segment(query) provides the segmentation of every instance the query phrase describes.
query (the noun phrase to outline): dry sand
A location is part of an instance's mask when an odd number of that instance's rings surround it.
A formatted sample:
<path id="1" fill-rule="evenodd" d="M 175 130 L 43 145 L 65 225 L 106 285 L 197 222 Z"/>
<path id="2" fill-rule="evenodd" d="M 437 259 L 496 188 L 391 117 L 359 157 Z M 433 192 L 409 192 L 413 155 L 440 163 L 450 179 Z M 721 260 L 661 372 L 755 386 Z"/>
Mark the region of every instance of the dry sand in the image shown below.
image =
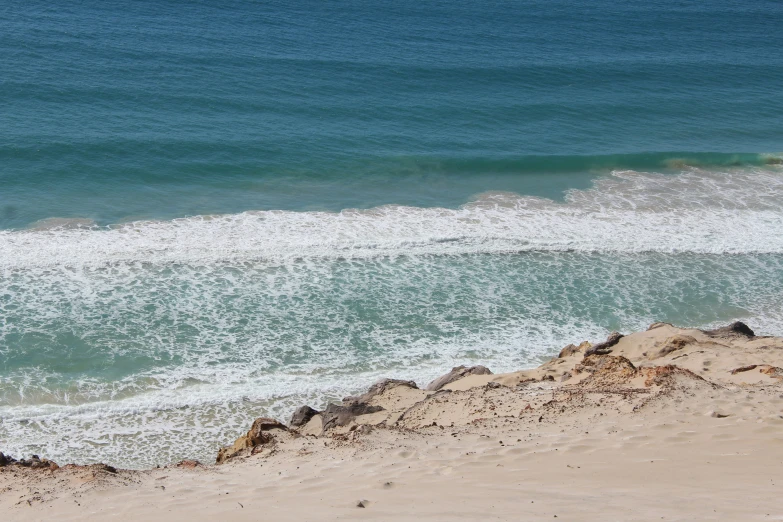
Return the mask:
<path id="1" fill-rule="evenodd" d="M 754 337 L 732 330 L 711 333 L 656 324 L 652 329 L 627 336 L 610 346 L 571 348 L 538 369 L 500 375 L 470 375 L 449 384 L 441 391 L 424 391 L 396 381 L 384 384 L 332 411 L 330 429 L 323 431 L 321 414 L 296 431 L 261 423 L 222 454 L 228 460 L 220 465 L 171 467 L 146 471 L 113 470 L 102 466 L 67 466 L 57 469 L 33 469 L 12 465 L 0 468 L 0 511 L 3 520 L 225 520 L 552 520 L 783 520 L 783 342 L 782 338 Z M 356 416 L 348 413 L 378 409 L 382 410 Z"/>

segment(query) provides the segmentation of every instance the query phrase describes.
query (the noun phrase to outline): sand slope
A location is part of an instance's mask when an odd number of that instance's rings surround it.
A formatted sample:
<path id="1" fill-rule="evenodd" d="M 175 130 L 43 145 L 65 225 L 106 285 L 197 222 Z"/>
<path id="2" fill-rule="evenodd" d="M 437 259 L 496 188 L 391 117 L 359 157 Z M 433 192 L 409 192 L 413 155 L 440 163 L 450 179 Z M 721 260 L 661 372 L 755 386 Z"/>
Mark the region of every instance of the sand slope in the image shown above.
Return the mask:
<path id="1" fill-rule="evenodd" d="M 271 428 L 250 447 L 240 444 L 236 455 L 220 466 L 174 467 L 140 472 L 91 467 L 63 467 L 54 471 L 8 466 L 0 469 L 0 507 L 4 520 L 91 520 L 95 519 L 192 520 L 336 520 L 341 519 L 410 520 L 632 520 L 783 520 L 783 389 L 777 368 L 783 367 L 783 339 L 754 337 L 731 330 L 711 333 L 656 324 L 650 331 L 635 333 L 585 356 L 593 347 L 573 348 L 537 369 L 501 375 L 471 375 L 432 392 L 394 381 L 356 399 L 377 411 L 344 419 L 324 432 L 320 414 L 298 430 Z"/>

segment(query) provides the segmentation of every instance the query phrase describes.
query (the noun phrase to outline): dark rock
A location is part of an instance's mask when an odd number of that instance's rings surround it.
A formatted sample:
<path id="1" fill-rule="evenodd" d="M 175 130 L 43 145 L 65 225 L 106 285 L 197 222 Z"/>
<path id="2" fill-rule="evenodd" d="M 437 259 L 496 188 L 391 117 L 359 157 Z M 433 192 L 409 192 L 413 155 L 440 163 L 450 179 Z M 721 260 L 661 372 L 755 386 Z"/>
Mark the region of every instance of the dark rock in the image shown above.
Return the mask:
<path id="1" fill-rule="evenodd" d="M 312 418 L 320 413 L 320 412 L 310 407 L 310 406 L 305 405 L 298 408 L 293 414 L 290 423 L 291 427 L 299 427 L 304 425 L 308 423 Z"/>
<path id="2" fill-rule="evenodd" d="M 755 337 L 754 333 L 744 322 L 737 321 L 727 326 L 712 330 L 702 331 L 706 334 L 712 337 L 734 337 L 738 336 L 751 337 Z"/>
<path id="3" fill-rule="evenodd" d="M 380 406 L 371 406 L 365 402 L 353 401 L 349 401 L 343 405 L 329 404 L 322 414 L 323 432 L 327 431 L 332 428 L 339 426 L 346 426 L 358 416 L 385 410 Z"/>
<path id="4" fill-rule="evenodd" d="M 352 396 L 344 398 L 341 404 L 329 404 L 324 411 L 313 413 L 322 415 L 322 425 L 323 433 L 334 427 L 348 425 L 355 417 L 385 410 L 380 406 L 375 406 L 368 404 L 372 399 L 394 388 L 402 386 L 414 389 L 418 389 L 416 382 L 396 379 L 383 379 L 370 387 L 367 392 L 359 396 Z M 292 425 L 296 425 L 296 416 L 301 409 L 304 413 L 306 407 L 302 407 L 297 411 L 292 419 Z"/>
<path id="5" fill-rule="evenodd" d="M 758 365 L 753 364 L 755 365 L 751 365 L 740 367 L 735 369 L 730 372 L 732 375 L 752 370 L 758 367 Z"/>
<path id="6" fill-rule="evenodd" d="M 608 336 L 607 340 L 602 343 L 599 343 L 586 350 L 585 357 L 593 355 L 606 355 L 612 352 L 611 348 L 619 342 L 624 336 L 617 332 L 613 332 Z"/>
<path id="7" fill-rule="evenodd" d="M 469 367 L 462 366 L 455 367 L 448 373 L 432 381 L 425 389 L 428 391 L 436 391 L 453 382 L 469 375 L 491 375 L 492 373 L 489 369 L 484 366 L 480 365 Z"/>
<path id="8" fill-rule="evenodd" d="M 321 412 L 323 431 L 325 432 L 334 427 L 348 425 L 355 417 L 385 410 L 380 406 L 373 406 L 368 403 L 377 396 L 382 394 L 389 390 L 399 386 L 403 386 L 418 390 L 418 388 L 415 382 L 395 379 L 383 379 L 370 387 L 367 392 L 359 396 L 353 396 L 344 398 L 341 405 L 335 404 L 329 404 L 325 410 Z"/>
<path id="9" fill-rule="evenodd" d="M 28 467 L 32 469 L 43 469 L 56 470 L 60 468 L 56 463 L 47 459 L 42 459 L 37 455 L 32 455 L 30 459 L 21 459 L 17 461 L 9 456 L 5 456 L 0 453 L 0 466 L 14 464 L 24 467 Z M 5 460 L 5 464 L 1 463 Z"/>
<path id="10" fill-rule="evenodd" d="M 10 456 L 7 456 L 0 452 L 0 467 L 7 466 L 17 461 Z"/>

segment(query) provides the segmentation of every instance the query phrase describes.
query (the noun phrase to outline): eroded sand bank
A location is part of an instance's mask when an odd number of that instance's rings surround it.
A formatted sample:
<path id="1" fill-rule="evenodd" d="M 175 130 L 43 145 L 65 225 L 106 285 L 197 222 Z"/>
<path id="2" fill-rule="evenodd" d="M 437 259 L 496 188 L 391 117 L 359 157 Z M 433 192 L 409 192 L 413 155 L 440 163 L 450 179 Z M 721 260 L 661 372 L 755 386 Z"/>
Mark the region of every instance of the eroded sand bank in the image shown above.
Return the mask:
<path id="1" fill-rule="evenodd" d="M 783 353 L 783 338 L 757 337 L 741 325 L 710 332 L 655 323 L 648 331 L 610 338 L 607 343 L 566 347 L 560 355 L 536 369 L 495 376 L 481 371 L 422 389 L 407 381 L 388 381 L 315 415 L 303 411 L 295 428 L 262 419 L 218 456 L 221 465 L 203 465 L 185 461 L 178 466 L 144 471 L 118 470 L 105 466 L 6 465 L 0 469 L 0 507 L 4 520 L 106 520 L 328 520 L 349 519 L 400 520 L 678 520 L 783 520 Z"/>

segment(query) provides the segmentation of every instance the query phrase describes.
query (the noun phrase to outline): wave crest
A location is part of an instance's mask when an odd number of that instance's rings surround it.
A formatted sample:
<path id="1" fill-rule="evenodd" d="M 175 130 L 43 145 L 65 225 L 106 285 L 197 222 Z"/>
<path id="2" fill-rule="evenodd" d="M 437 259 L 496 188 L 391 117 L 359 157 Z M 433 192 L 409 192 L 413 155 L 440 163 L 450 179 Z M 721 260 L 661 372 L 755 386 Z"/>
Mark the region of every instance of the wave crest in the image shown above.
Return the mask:
<path id="1" fill-rule="evenodd" d="M 362 258 L 403 255 L 446 255 L 535 251 L 634 252 L 684 252 L 717 254 L 762 253 L 783 253 L 783 211 L 778 202 L 783 200 L 783 176 L 778 169 L 746 169 L 721 173 L 692 169 L 678 176 L 621 170 L 597 181 L 592 189 L 569 192 L 562 203 L 544 199 L 505 193 L 486 193 L 459 209 L 406 207 L 393 205 L 364 210 L 349 209 L 338 212 L 253 211 L 230 215 L 200 216 L 164 221 L 135 222 L 111 227 L 61 227 L 0 233 L 0 266 L 10 268 L 127 263 L 171 263 L 202 264 L 251 261 L 282 262 L 307 258 Z"/>

